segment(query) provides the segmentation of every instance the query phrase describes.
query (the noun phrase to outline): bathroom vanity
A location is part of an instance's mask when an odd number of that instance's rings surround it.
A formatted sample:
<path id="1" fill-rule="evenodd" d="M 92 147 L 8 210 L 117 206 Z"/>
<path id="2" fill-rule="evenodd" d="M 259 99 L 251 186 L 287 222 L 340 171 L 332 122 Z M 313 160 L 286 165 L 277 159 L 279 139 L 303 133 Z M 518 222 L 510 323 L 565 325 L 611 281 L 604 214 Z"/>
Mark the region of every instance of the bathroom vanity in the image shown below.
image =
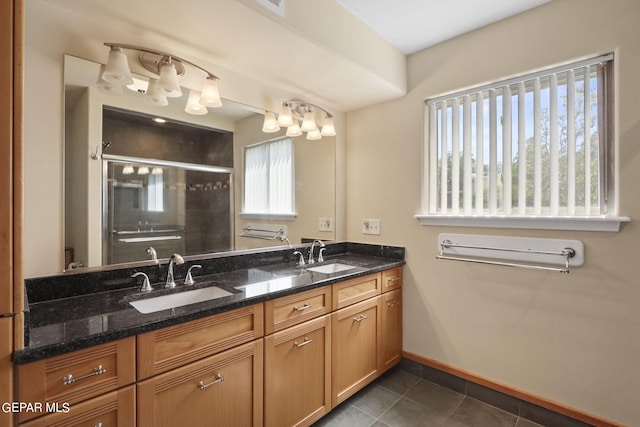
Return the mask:
<path id="1" fill-rule="evenodd" d="M 203 265 L 194 285 L 165 290 L 161 271 L 153 277 L 155 265 L 136 268 L 152 277 L 153 290 L 142 294 L 127 270 L 57 276 L 26 280 L 26 289 L 29 301 L 26 348 L 16 353 L 17 401 L 43 403 L 42 411 L 20 412 L 19 421 L 24 426 L 67 425 L 175 426 L 181 425 L 227 425 L 282 426 L 311 424 L 401 360 L 402 344 L 402 268 L 405 256 L 403 248 L 347 243 L 326 244 L 325 262 L 300 266 L 292 259 L 292 249 L 271 249 L 190 261 L 177 268 L 176 278 L 183 278 L 190 263 Z M 144 299 L 169 297 L 215 286 L 227 291 L 214 299 L 143 313 L 130 303 Z M 296 249 L 308 252 L 308 244 Z"/>

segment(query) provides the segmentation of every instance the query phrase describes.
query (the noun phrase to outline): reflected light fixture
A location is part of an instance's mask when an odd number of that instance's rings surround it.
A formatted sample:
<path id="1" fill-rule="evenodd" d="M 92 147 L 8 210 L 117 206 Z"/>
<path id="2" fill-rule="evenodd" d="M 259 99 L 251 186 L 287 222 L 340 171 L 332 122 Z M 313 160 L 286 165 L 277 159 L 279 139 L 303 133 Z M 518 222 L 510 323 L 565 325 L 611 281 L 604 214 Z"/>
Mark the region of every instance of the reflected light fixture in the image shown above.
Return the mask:
<path id="1" fill-rule="evenodd" d="M 134 173 L 134 169 L 133 165 L 129 164 L 126 164 L 123 168 L 123 169 L 122 173 L 125 175 L 129 175 Z"/>
<path id="2" fill-rule="evenodd" d="M 286 135 L 292 137 L 300 136 L 303 132 L 307 132 L 307 140 L 316 140 L 320 139 L 324 136 L 335 136 L 336 134 L 333 117 L 329 112 L 322 108 L 310 103 L 298 100 L 290 100 L 282 103 L 281 109 L 277 119 L 274 112 L 269 111 L 265 112 L 263 131 L 267 133 L 278 132 L 282 126 L 287 128 Z M 321 127 L 318 126 L 316 116 L 320 116 L 321 122 Z"/>
<path id="3" fill-rule="evenodd" d="M 186 113 L 201 115 L 207 113 L 207 107 L 216 108 L 222 105 L 218 88 L 218 77 L 205 69 L 189 61 L 168 53 L 144 47 L 132 45 L 115 43 L 103 43 L 110 48 L 107 63 L 102 70 L 96 86 L 103 92 L 116 95 L 122 93 L 122 87 L 134 84 L 126 52 L 129 51 L 137 55 L 137 61 L 150 81 L 146 90 L 136 90 L 145 94 L 144 101 L 152 105 L 159 106 L 168 105 L 168 98 L 182 97 L 182 90 L 179 80 L 190 69 L 203 76 L 201 90 L 190 90 L 189 100 L 185 109 Z"/>

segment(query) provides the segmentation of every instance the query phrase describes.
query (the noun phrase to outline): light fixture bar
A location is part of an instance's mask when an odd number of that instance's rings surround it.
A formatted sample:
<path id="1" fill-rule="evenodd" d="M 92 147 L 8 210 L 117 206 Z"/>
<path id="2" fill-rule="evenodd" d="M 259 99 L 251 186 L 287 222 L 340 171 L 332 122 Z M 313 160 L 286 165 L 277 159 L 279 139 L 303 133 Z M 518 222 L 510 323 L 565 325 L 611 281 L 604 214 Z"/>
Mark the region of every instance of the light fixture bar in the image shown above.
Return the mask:
<path id="1" fill-rule="evenodd" d="M 160 56 L 169 58 L 173 61 L 184 64 L 188 64 L 188 65 L 201 71 L 206 74 L 210 77 L 215 79 L 219 79 L 216 75 L 196 64 L 192 62 L 172 54 L 166 52 L 144 47 L 139 46 L 135 45 L 118 43 L 109 42 L 105 42 L 104 45 L 113 48 L 118 48 L 138 51 L 144 53 L 152 54 Z M 149 71 L 155 72 L 153 69 Z"/>

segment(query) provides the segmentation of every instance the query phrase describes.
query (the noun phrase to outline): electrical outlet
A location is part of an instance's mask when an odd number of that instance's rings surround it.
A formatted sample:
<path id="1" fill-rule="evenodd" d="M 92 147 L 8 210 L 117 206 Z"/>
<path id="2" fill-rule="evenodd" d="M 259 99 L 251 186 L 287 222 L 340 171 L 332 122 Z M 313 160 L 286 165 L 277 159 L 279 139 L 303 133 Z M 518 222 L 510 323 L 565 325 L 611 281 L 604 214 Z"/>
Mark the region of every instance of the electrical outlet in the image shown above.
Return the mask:
<path id="1" fill-rule="evenodd" d="M 330 232 L 332 231 L 332 218 L 321 217 L 323 218 L 319 218 L 319 231 Z"/>
<path id="2" fill-rule="evenodd" d="M 372 219 L 364 218 L 362 222 L 362 234 L 380 235 L 381 222 L 380 219 Z"/>

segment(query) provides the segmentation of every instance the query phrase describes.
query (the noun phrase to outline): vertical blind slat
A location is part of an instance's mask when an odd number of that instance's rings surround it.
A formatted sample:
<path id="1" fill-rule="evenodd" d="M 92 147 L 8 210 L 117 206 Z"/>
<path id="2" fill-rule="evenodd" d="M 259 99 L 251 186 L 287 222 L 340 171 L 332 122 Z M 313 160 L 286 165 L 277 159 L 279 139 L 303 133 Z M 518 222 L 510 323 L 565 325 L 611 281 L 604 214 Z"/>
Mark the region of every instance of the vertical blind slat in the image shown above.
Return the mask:
<path id="1" fill-rule="evenodd" d="M 452 179 L 451 192 L 452 200 L 451 204 L 452 212 L 455 215 L 459 214 L 459 210 L 460 202 L 459 204 L 460 184 L 460 140 L 459 133 L 460 128 L 459 117 L 459 102 L 457 98 L 452 99 L 452 169 L 451 173 Z"/>
<path id="2" fill-rule="evenodd" d="M 443 102 L 440 107 L 441 115 L 441 155 L 441 174 L 440 178 L 441 182 L 441 195 L 440 208 L 442 213 L 446 215 L 448 207 L 448 185 L 447 180 L 448 170 L 448 155 L 447 144 L 448 140 L 447 117 L 448 113 L 447 104 Z"/>
<path id="3" fill-rule="evenodd" d="M 472 210 L 472 167 L 471 132 L 471 103 L 470 96 L 466 95 L 463 100 L 463 210 L 465 215 L 471 214 Z"/>
<path id="4" fill-rule="evenodd" d="M 541 100 L 540 91 L 541 84 L 540 79 L 536 78 L 534 81 L 533 97 L 534 97 L 533 105 L 534 113 L 534 214 L 538 216 L 541 212 L 542 188 L 541 148 L 541 113 L 540 104 Z"/>
<path id="5" fill-rule="evenodd" d="M 437 138 L 438 133 L 437 112 L 436 105 L 430 103 L 429 108 L 429 165 L 429 213 L 433 214 L 436 213 L 437 201 L 437 163 L 438 159 L 437 152 L 438 143 Z"/>
<path id="6" fill-rule="evenodd" d="M 590 101 L 591 94 L 590 91 L 590 77 L 589 68 L 585 66 L 583 83 L 584 87 L 584 159 L 585 164 L 584 171 L 584 188 L 585 186 L 584 205 L 585 215 L 589 215 L 591 208 L 591 138 L 590 124 L 591 120 Z"/>
<path id="7" fill-rule="evenodd" d="M 559 122 L 558 113 L 558 81 L 556 75 L 550 75 L 549 91 L 550 139 L 550 211 L 551 215 L 557 215 L 559 207 L 559 152 L 558 129 Z"/>
<path id="8" fill-rule="evenodd" d="M 494 215 L 497 211 L 497 98 L 495 89 L 491 89 L 489 92 L 489 169 L 489 183 L 488 187 L 489 193 L 489 213 Z"/>
<path id="9" fill-rule="evenodd" d="M 576 139 L 575 118 L 576 120 L 575 104 L 576 100 L 575 95 L 575 75 L 573 70 L 567 71 L 567 178 L 567 213 L 570 215 L 575 215 L 576 191 L 576 161 L 575 157 L 576 149 Z"/>
<path id="10" fill-rule="evenodd" d="M 503 198 L 503 210 L 504 214 L 509 215 L 512 213 L 512 197 L 511 164 L 512 152 L 511 145 L 512 141 L 511 108 L 512 97 L 510 88 L 507 86 L 503 88 L 502 129 L 502 134 L 503 140 L 502 148 L 503 154 L 502 166 Z"/>
<path id="11" fill-rule="evenodd" d="M 482 214 L 484 207 L 484 98 L 482 93 L 478 92 L 476 95 L 476 169 L 475 173 L 476 177 L 475 206 L 477 214 Z"/>
<path id="12" fill-rule="evenodd" d="M 524 215 L 526 211 L 526 195 L 527 173 L 526 136 L 526 107 L 525 98 L 526 94 L 524 82 L 520 82 L 518 86 L 518 211 L 519 215 Z"/>

